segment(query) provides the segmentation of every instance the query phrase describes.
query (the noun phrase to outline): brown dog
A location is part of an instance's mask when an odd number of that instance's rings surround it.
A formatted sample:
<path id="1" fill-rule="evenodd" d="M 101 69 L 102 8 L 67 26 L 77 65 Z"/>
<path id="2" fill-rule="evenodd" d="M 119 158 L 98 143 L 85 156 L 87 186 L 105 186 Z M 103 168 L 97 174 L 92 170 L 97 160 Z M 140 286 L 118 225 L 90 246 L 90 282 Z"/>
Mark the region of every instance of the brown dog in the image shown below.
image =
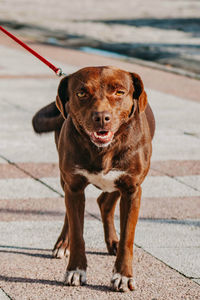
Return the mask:
<path id="1" fill-rule="evenodd" d="M 40 133 L 54 130 L 59 157 L 59 162 L 61 177 L 61 182 L 65 195 L 66 213 L 64 226 L 53 251 L 53 257 L 61 257 L 70 253 L 65 282 L 69 285 L 78 285 L 86 283 L 86 269 L 87 265 L 83 235 L 84 211 L 85 202 L 84 189 L 90 183 L 104 191 L 97 200 L 100 208 L 104 229 L 106 245 L 110 254 L 116 254 L 116 260 L 111 281 L 112 288 L 117 291 L 134 290 L 134 284 L 132 267 L 133 255 L 133 245 L 135 229 L 138 217 L 141 195 L 141 184 L 149 171 L 152 148 L 151 143 L 155 128 L 155 121 L 145 93 L 142 80 L 137 74 L 124 71 L 111 67 L 92 67 L 82 69 L 75 73 L 62 79 L 59 86 L 56 102 L 52 103 L 39 111 L 33 118 L 33 126 L 36 132 Z M 114 210 L 118 199 L 120 199 L 120 240 L 118 240 L 114 225 Z"/>

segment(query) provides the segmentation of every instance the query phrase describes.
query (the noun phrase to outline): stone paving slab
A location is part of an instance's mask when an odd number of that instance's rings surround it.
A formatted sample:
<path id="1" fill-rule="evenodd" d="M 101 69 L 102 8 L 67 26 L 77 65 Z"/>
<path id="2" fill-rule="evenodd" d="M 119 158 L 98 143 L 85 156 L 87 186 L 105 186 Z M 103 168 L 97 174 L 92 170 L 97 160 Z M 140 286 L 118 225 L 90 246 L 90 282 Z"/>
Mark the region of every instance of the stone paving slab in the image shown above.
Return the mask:
<path id="1" fill-rule="evenodd" d="M 67 287 L 63 285 L 63 277 L 66 267 L 66 262 L 62 260 L 52 260 L 50 257 L 51 253 L 48 251 L 42 251 L 42 249 L 36 249 L 12 248 L 0 248 L 2 257 L 1 264 L 2 267 L 0 279 L 1 285 L 11 298 L 16 300 L 27 299 L 34 300 L 39 299 L 44 300 L 52 298 L 57 299 L 110 299 L 114 300 L 121 299 L 142 299 L 146 300 L 153 299 L 162 299 L 160 300 L 170 299 L 174 300 L 181 299 L 186 299 L 191 300 L 198 299 L 198 285 L 180 275 L 147 254 L 141 249 L 135 248 L 135 276 L 137 280 L 138 289 L 133 293 L 116 293 L 111 291 L 109 287 L 110 283 L 110 279 L 115 258 L 112 256 L 108 256 L 105 250 L 93 249 L 87 249 L 88 267 L 87 278 L 88 276 L 87 285 L 82 287 Z M 15 261 L 15 265 L 13 265 L 12 261 Z"/>
<path id="2" fill-rule="evenodd" d="M 195 197 L 172 197 L 162 198 L 164 197 L 156 198 L 142 198 L 140 212 L 140 216 L 141 218 L 160 219 L 173 219 L 177 220 L 182 219 L 200 219 L 200 198 L 199 196 Z"/>
<path id="3" fill-rule="evenodd" d="M 188 277 L 200 278 L 198 259 L 200 243 L 199 242 L 199 228 L 200 220 L 177 221 L 159 220 L 150 220 L 139 220 L 136 231 L 135 244 L 139 246 L 168 265 L 182 273 Z M 1 245 L 4 246 L 8 245 L 14 247 L 52 249 L 62 227 L 63 223 L 62 221 L 55 221 L 40 221 L 36 222 L 32 221 L 14 222 L 0 222 L 2 232 L 1 237 Z M 84 237 L 87 248 L 105 249 L 102 224 L 97 220 L 86 219 L 84 229 Z M 119 220 L 115 220 L 118 233 L 119 231 Z"/>
<path id="4" fill-rule="evenodd" d="M 192 187 L 185 184 L 190 180 L 186 177 L 186 179 L 184 176 L 180 177 L 181 182 L 178 181 L 166 176 L 165 177 L 153 176 L 148 176 L 145 180 L 142 185 L 142 193 L 143 197 L 152 197 L 156 198 L 163 197 L 174 197 L 181 196 L 179 197 L 188 196 L 200 196 L 200 191 L 196 190 L 192 188 L 193 186 L 195 188 L 199 180 L 200 176 L 196 176 L 193 183 L 191 178 L 190 182 Z M 53 187 L 53 188 L 63 194 L 60 184 L 59 178 L 47 178 L 42 178 L 41 180 L 46 183 Z M 96 198 L 100 195 L 101 191 L 91 185 L 86 188 L 86 197 L 91 196 Z"/>
<path id="5" fill-rule="evenodd" d="M 58 163 L 58 161 L 55 163 L 18 163 L 17 166 L 21 169 L 25 171 L 24 175 L 30 174 L 34 177 L 37 178 L 41 178 L 45 176 L 52 177 L 59 177 L 60 175 Z"/>
<path id="6" fill-rule="evenodd" d="M 192 100 L 196 102 L 200 102 L 199 97 L 200 88 L 197 80 L 176 74 L 170 72 L 170 81 L 169 79 L 169 75 L 166 71 L 160 70 L 155 69 L 151 67 L 142 65 L 142 66 L 135 62 L 135 63 L 98 55 L 84 52 L 76 50 L 59 47 L 52 46 L 39 43 L 37 41 L 34 43 L 28 39 L 27 43 L 31 42 L 31 45 L 35 50 L 44 55 L 50 60 L 55 59 L 60 62 L 60 66 L 66 74 L 71 71 L 64 67 L 67 64 L 79 68 L 88 66 L 111 65 L 118 67 L 125 70 L 135 72 L 141 75 L 143 79 L 145 86 L 149 87 L 153 90 L 161 91 L 165 93 L 177 96 L 183 98 Z M 12 41 L 5 35 L 1 34 L 1 44 L 7 46 L 20 50 L 24 52 L 24 49 L 19 47 L 17 44 Z M 51 75 L 49 73 L 48 77 L 55 78 L 55 75 Z M 40 78 L 40 73 L 34 77 Z M 6 78 L 13 78 L 9 74 Z M 24 39 L 23 34 L 20 38 Z M 21 77 L 19 75 L 18 79 Z"/>
<path id="7" fill-rule="evenodd" d="M 148 177 L 144 183 L 143 199 L 145 204 L 151 194 L 154 204 L 155 213 L 150 213 L 150 217 L 142 214 L 138 225 L 136 242 L 141 248 L 135 247 L 135 272 L 138 283 L 138 290 L 133 294 L 117 294 L 110 291 L 109 284 L 114 258 L 106 255 L 102 226 L 99 220 L 99 211 L 96 203 L 92 204 L 99 191 L 89 186 L 86 193 L 89 200 L 86 204 L 85 236 L 89 263 L 88 276 L 88 286 L 79 288 L 72 288 L 64 287 L 62 283 L 66 265 L 64 261 L 50 259 L 51 250 L 62 227 L 64 215 L 64 200 L 49 188 L 54 188 L 63 193 L 59 184 L 59 177 L 52 171 L 55 176 L 50 175 L 50 169 L 58 160 L 54 142 L 53 135 L 36 136 L 33 132 L 31 126 L 31 118 L 35 111 L 55 98 L 58 80 L 50 78 L 38 78 L 35 70 L 35 78 L 1 78 L 0 83 L 2 94 L 0 101 L 0 108 L 5 113 L 1 115 L 0 146 L 0 163 L 4 165 L 5 174 L 0 183 L 11 199 L 1 193 L 0 201 L 2 205 L 4 217 L 0 223 L 1 232 L 0 243 L 0 260 L 1 268 L 0 285 L 12 299 L 49 299 L 53 296 L 61 299 L 131 299 L 135 297 L 139 299 L 199 299 L 200 289 L 198 285 L 199 279 L 199 274 L 197 269 L 199 260 L 197 254 L 199 237 L 198 232 L 200 219 L 198 215 L 199 192 L 198 188 L 199 178 L 199 173 L 195 171 L 176 173 L 175 167 L 179 160 L 182 167 L 187 159 L 193 167 L 199 156 L 199 127 L 198 118 L 199 104 L 158 91 L 148 90 L 149 99 L 156 114 L 157 130 L 154 142 L 153 162 L 157 164 L 161 163 L 159 170 Z M 31 174 L 18 179 L 12 175 L 11 167 L 9 173 L 5 166 L 9 160 L 17 164 L 23 174 L 27 171 Z M 173 206 L 167 209 L 167 198 L 170 202 L 175 201 L 176 213 L 173 214 Z M 172 170 L 174 160 L 174 172 L 172 176 L 165 173 L 165 165 L 169 160 L 169 165 L 166 171 Z M 181 216 L 181 206 L 184 202 L 181 220 L 172 221 L 174 216 Z M 167 214 L 163 214 L 162 200 L 165 201 Z M 193 202 L 187 215 L 187 200 Z M 180 108 L 181 112 L 181 117 L 173 113 Z M 116 224 L 119 231 L 119 220 L 117 211 Z M 21 54 L 12 49 L 20 60 Z M 49 187 L 43 186 L 42 181 L 49 183 Z M 31 177 L 38 177 L 42 182 L 36 181 Z M 195 275 L 196 283 L 189 279 Z M 182 123 L 182 118 L 187 119 L 187 124 Z M 192 215 L 192 210 L 194 213 L 191 220 L 185 219 Z M 185 130 L 196 135 L 185 134 Z M 177 272 L 183 272 L 187 278 Z M 66 67 L 71 64 L 66 60 Z M 169 75 L 169 83 L 173 78 Z M 35 171 L 41 166 L 41 171 Z M 89 63 L 84 60 L 82 64 Z M 27 62 L 31 66 L 33 62 Z M 156 189 L 159 184 L 160 190 Z"/>
<path id="8" fill-rule="evenodd" d="M 5 161 L 4 159 L 0 157 L 0 163 L 2 164 L 3 163 L 4 165 Z"/>
<path id="9" fill-rule="evenodd" d="M 10 299 L 4 292 L 1 288 L 0 290 L 0 300 L 6 300 Z"/>
<path id="10" fill-rule="evenodd" d="M 47 220 L 57 220 L 64 221 L 65 209 L 64 198 L 58 198 L 45 198 L 5 199 L 1 199 L 0 217 L 1 221 L 16 221 L 31 220 L 35 221 L 38 220 L 42 221 Z M 200 214 L 199 210 L 200 204 L 200 197 L 196 197 L 156 198 L 144 198 L 143 196 L 141 203 L 140 218 L 145 219 L 155 219 L 162 220 L 160 219 L 177 220 L 200 219 Z M 100 219 L 100 211 L 99 211 L 96 199 L 89 196 L 86 200 L 86 217 L 95 217 Z M 119 218 L 119 209 L 117 204 L 116 213 L 116 218 Z"/>
<path id="11" fill-rule="evenodd" d="M 188 159 L 194 160 L 198 160 L 199 158 L 199 139 L 193 137 L 193 136 L 181 134 L 178 131 L 174 130 L 162 130 L 162 129 L 156 133 L 155 139 L 153 143 L 153 149 L 154 149 L 152 157 L 152 161 L 171 160 L 190 160 Z"/>
<path id="12" fill-rule="evenodd" d="M 123 5 L 120 0 L 101 1 L 99 3 L 89 0 L 82 2 L 74 0 L 69 7 L 67 2 L 63 0 L 59 1 L 59 6 L 56 2 L 38 1 L 31 3 L 18 0 L 17 8 L 14 0 L 0 4 L 0 19 L 6 24 L 8 20 L 15 25 L 16 20 L 20 25 L 28 24 L 24 31 L 30 36 L 35 36 L 39 40 L 43 40 L 54 43 L 57 42 L 62 45 L 75 46 L 95 46 L 114 51 L 119 51 L 123 54 L 127 53 L 132 56 L 157 61 L 169 66 L 173 65 L 193 69 L 198 73 L 199 69 L 199 39 L 199 2 L 194 0 L 175 1 L 165 0 L 165 2 L 145 0 L 141 3 L 139 0 L 135 1 L 124 0 Z"/>
<path id="13" fill-rule="evenodd" d="M 167 174 L 173 177 L 174 176 L 183 176 L 196 175 L 200 175 L 200 160 L 176 160 L 178 161 L 172 160 L 168 160 L 166 161 L 162 161 L 152 162 L 151 165 L 150 173 L 153 177 L 154 176 L 154 172 L 152 175 L 151 171 L 156 171 L 156 175 L 165 175 Z"/>
<path id="14" fill-rule="evenodd" d="M 1 163 L 0 161 L 0 179 L 17 178 L 23 178 L 28 176 L 26 175 L 14 165 L 10 164 L 4 160 L 4 163 Z"/>
<path id="15" fill-rule="evenodd" d="M 174 220 L 150 220 L 140 220 L 137 227 L 136 232 L 135 243 L 168 265 L 177 270 L 181 273 L 188 277 L 200 278 L 200 264 L 199 260 L 200 236 L 199 228 L 200 224 L 200 219 L 198 220 L 178 221 Z"/>
<path id="16" fill-rule="evenodd" d="M 179 133 L 190 132 L 197 136 L 200 134 L 199 113 L 199 107 L 198 103 L 192 102 L 192 101 L 188 103 L 188 101 L 185 97 L 180 98 L 170 94 L 170 95 L 165 94 L 165 95 L 161 92 L 156 91 L 151 89 L 151 90 L 147 89 L 148 96 L 157 120 L 158 120 L 159 124 L 158 130 L 165 128 L 165 129 L 178 131 Z"/>
<path id="17" fill-rule="evenodd" d="M 191 181 L 191 187 L 184 184 L 183 183 L 188 181 L 186 180 L 188 179 L 183 176 L 181 178 L 181 182 L 174 180 L 177 178 L 164 177 L 164 178 L 156 176 L 152 177 L 148 176 L 142 185 L 143 191 L 143 196 L 146 197 L 165 197 L 170 196 L 168 197 L 185 196 L 200 196 L 200 191 L 193 189 L 193 184 Z M 199 179 L 195 177 L 195 180 L 198 181 Z"/>
<path id="18" fill-rule="evenodd" d="M 196 219 L 200 219 L 200 196 L 194 197 L 169 197 L 165 198 L 161 197 L 157 198 L 142 197 L 141 204 L 140 213 L 139 215 L 141 219 L 149 219 L 166 220 L 164 219 L 171 220 L 181 220 Z M 86 200 L 86 208 L 87 212 L 96 217 L 100 219 L 100 214 L 97 208 L 96 198 L 94 198 L 89 195 Z M 118 204 L 116 208 L 115 214 L 118 219 L 119 216 L 119 209 Z"/>
<path id="19" fill-rule="evenodd" d="M 27 198 L 34 197 L 32 198 L 49 197 L 56 197 L 58 194 L 48 188 L 37 181 L 32 179 L 33 178 L 24 178 L 22 179 L 8 179 L 10 180 L 5 179 L 1 179 L 0 182 L 1 198 L 5 199 L 20 198 Z"/>
<path id="20" fill-rule="evenodd" d="M 43 283 L 52 285 L 60 289 L 66 263 L 64 260 L 62 266 L 60 260 L 55 260 L 49 261 L 50 255 L 49 251 L 52 247 L 62 226 L 62 222 L 45 221 L 35 222 L 23 221 L 25 222 L 0 222 L 2 232 L 0 250 L 1 256 L 6 262 L 6 256 L 15 258 L 15 263 L 18 267 L 16 269 L 17 273 L 10 264 L 1 261 L 2 269 L 3 273 L 1 274 L 0 279 L 4 287 L 4 279 L 8 282 L 7 288 L 9 289 L 13 282 L 26 283 L 26 288 L 32 283 L 33 295 L 29 299 L 36 299 L 38 292 L 42 300 L 44 292 L 34 290 L 34 284 Z M 172 246 L 170 239 L 171 233 L 170 224 L 151 224 L 155 221 L 140 221 L 137 228 L 136 235 L 136 244 L 143 247 L 148 252 L 152 254 L 171 266 L 175 264 L 178 270 L 184 273 L 184 269 L 185 265 L 187 270 L 191 271 L 185 275 L 199 277 L 199 266 L 191 264 L 188 269 L 188 263 L 192 255 L 192 261 L 196 261 L 197 251 L 191 253 L 191 246 L 196 247 L 198 242 L 192 238 L 188 241 L 191 230 L 198 230 L 192 225 L 187 224 L 187 228 L 176 225 L 173 229 L 173 233 L 177 236 L 172 240 L 177 242 Z M 112 256 L 106 259 L 105 252 L 105 245 L 103 239 L 103 231 L 102 224 L 97 220 L 91 220 L 86 218 L 84 234 L 86 244 L 87 253 L 92 256 L 97 251 L 103 255 L 101 259 L 95 259 L 96 268 L 98 264 L 104 269 L 103 265 L 109 263 L 106 268 L 109 266 L 110 270 L 106 276 L 107 286 L 109 285 L 109 279 L 111 272 L 114 259 Z M 136 248 L 136 258 L 134 264 L 136 270 L 146 263 L 144 258 L 148 256 L 144 252 L 141 259 L 138 256 L 138 251 L 143 251 Z M 155 274 L 153 278 L 150 264 L 148 266 L 148 274 L 152 276 L 151 282 L 154 286 Z M 89 282 L 93 285 L 96 271 L 89 269 L 88 273 L 92 271 L 92 276 Z M 31 262 L 24 258 L 26 256 L 35 260 L 35 267 L 33 267 Z M 135 275 L 138 277 L 139 283 L 146 273 L 140 273 Z M 62 267 L 62 274 L 59 274 L 59 279 L 55 277 L 60 267 Z M 158 279 L 156 276 L 156 288 L 155 292 L 158 293 L 159 287 Z M 104 290 L 100 279 L 97 290 Z M 73 296 L 76 291 L 80 291 L 80 288 L 76 288 L 71 291 Z M 187 242 L 186 247 L 183 252 L 181 245 Z M 115 299 L 120 299 L 121 295 L 113 294 Z M 54 279 L 54 281 L 47 279 L 51 273 Z M 50 272 L 50 263 L 54 265 L 54 269 Z M 126 294 L 123 299 L 129 299 L 130 295 Z M 152 292 L 145 290 L 144 295 Z M 9 270 L 12 270 L 11 275 L 7 275 Z M 193 286 L 188 283 L 187 289 Z M 168 298 L 171 292 L 167 289 Z M 119 223 L 116 221 L 117 227 L 119 231 Z M 165 244 L 165 237 L 169 244 Z M 42 261 L 46 261 L 45 268 Z M 67 292 L 67 299 L 71 296 Z M 148 279 L 143 288 L 148 284 Z M 159 236 L 158 233 L 157 226 L 159 226 Z M 162 280 L 162 274 L 160 274 L 160 280 Z M 18 299 L 16 293 L 14 299 Z M 67 291 L 64 287 L 62 292 Z M 104 292 L 100 297 L 103 299 Z M 55 266 L 55 261 L 59 263 Z M 5 272 L 4 264 L 7 268 Z M 171 299 L 176 299 L 171 295 Z M 167 280 L 165 272 L 165 281 Z M 198 296 L 198 287 L 196 291 Z M 25 267 L 26 273 L 23 272 Z M 22 273 L 26 276 L 23 278 Z M 168 271 L 167 267 L 163 267 Z M 148 300 L 148 297 L 143 298 Z M 39 261 L 37 263 L 37 256 Z M 84 294 L 84 287 L 82 291 Z M 161 297 L 158 299 L 165 299 Z"/>
<path id="21" fill-rule="evenodd" d="M 0 55 L 4 57 L 4 60 L 1 60 L 0 65 L 0 75 L 15 75 L 19 76 L 22 75 L 23 77 L 36 75 L 40 74 L 40 76 L 45 74 L 46 75 L 50 75 L 50 71 L 46 65 L 41 62 L 36 58 L 32 55 L 31 55 L 24 49 L 19 47 L 18 45 L 18 49 L 14 49 L 6 47 L 1 45 L 0 50 Z M 77 68 L 73 66 L 67 65 L 66 64 L 62 66 L 66 70 L 70 73 L 74 72 Z M 59 62 L 56 60 L 51 60 L 51 64 L 59 65 Z M 7 63 L 9 60 L 9 64 Z M 1 34 L 2 36 L 2 31 Z"/>
<path id="22" fill-rule="evenodd" d="M 58 177 L 59 175 L 59 171 L 58 162 L 56 163 L 23 163 L 11 164 L 5 161 L 2 164 L 0 160 L 0 179 L 5 178 L 23 178 L 30 177 L 30 175 L 35 178 L 40 178 L 45 176 L 54 177 Z"/>
<path id="23" fill-rule="evenodd" d="M 194 279 L 192 280 L 200 285 L 200 279 Z"/>
<path id="24" fill-rule="evenodd" d="M 65 206 L 64 199 L 58 197 L 52 198 L 40 198 L 8 199 L 0 199 L 1 206 L 0 211 L 0 220 L 5 222 L 16 221 L 54 221 L 58 220 L 63 222 L 65 214 Z"/>
<path id="25" fill-rule="evenodd" d="M 43 163 L 31 162 L 12 164 L 8 163 L 6 159 L 1 158 L 0 165 L 0 178 L 23 178 L 31 176 L 35 178 L 50 177 L 59 177 L 59 169 L 58 162 L 54 163 L 48 162 L 50 163 Z M 152 161 L 148 175 L 149 176 L 166 176 L 180 178 L 180 181 L 182 176 L 188 177 L 194 175 L 200 175 L 200 161 L 196 160 L 168 160 L 166 161 Z"/>
<path id="26" fill-rule="evenodd" d="M 1 60 L 0 65 L 0 75 L 8 75 L 12 74 L 13 75 L 17 75 L 21 74 L 24 76 L 29 75 L 38 74 L 38 70 L 39 68 L 40 74 L 48 74 L 48 70 L 43 63 L 39 66 L 37 59 L 32 56 L 26 51 L 23 52 L 19 50 L 13 50 L 12 48 L 8 48 L 3 46 L 1 46 L 0 51 L 0 55 L 4 55 L 4 60 Z M 9 65 L 7 62 L 9 59 Z"/>
<path id="27" fill-rule="evenodd" d="M 195 189 L 200 191 L 200 176 L 185 176 L 181 177 L 176 177 L 179 181 L 184 183 L 188 185 L 188 186 L 192 186 Z"/>

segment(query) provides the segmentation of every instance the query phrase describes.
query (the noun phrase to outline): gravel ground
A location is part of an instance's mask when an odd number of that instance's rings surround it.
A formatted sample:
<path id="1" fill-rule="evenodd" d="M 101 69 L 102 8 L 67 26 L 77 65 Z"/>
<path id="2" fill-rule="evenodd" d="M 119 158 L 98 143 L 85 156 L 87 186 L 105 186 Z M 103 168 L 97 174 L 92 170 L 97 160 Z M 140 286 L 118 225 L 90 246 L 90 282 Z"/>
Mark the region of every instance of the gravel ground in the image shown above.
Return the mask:
<path id="1" fill-rule="evenodd" d="M 28 35 L 39 41 L 59 44 L 63 46 L 77 48 L 84 47 L 97 48 L 103 50 L 111 51 L 145 60 L 152 61 L 162 64 L 168 67 L 176 67 L 199 74 L 200 66 L 200 20 L 199 16 L 200 8 L 200 2 L 196 0 L 167 0 L 163 1 L 149 0 L 138 1 L 120 0 L 101 1 L 87 0 L 83 1 L 75 0 L 73 2 L 65 0 L 60 0 L 58 6 L 56 1 L 39 0 L 31 1 L 18 0 L 17 6 L 16 1 L 12 0 L 7 1 L 3 0 L 0 3 L 0 24 L 2 24 L 16 27 Z"/>

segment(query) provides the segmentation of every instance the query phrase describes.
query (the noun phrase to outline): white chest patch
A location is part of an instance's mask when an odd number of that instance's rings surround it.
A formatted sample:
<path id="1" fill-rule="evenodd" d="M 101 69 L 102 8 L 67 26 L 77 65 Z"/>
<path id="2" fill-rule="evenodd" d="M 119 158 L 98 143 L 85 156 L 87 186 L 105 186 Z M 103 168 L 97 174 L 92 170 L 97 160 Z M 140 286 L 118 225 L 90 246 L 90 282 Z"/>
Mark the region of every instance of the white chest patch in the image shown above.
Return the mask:
<path id="1" fill-rule="evenodd" d="M 112 192 L 117 190 L 117 189 L 114 182 L 121 176 L 127 174 L 123 171 L 111 171 L 106 174 L 102 173 L 104 172 L 97 173 L 99 174 L 89 173 L 88 171 L 81 169 L 77 169 L 76 172 L 76 174 L 78 174 L 82 175 L 86 177 L 90 183 L 100 188 L 102 191 L 107 192 Z"/>

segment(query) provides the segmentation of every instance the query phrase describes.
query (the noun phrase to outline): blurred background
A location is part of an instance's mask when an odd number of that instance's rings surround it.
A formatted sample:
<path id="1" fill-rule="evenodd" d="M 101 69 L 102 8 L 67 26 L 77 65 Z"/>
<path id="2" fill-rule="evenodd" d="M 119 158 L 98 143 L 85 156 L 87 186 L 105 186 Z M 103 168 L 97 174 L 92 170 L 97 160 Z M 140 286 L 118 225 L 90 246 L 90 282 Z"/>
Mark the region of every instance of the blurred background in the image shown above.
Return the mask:
<path id="1" fill-rule="evenodd" d="M 137 60 L 138 63 L 145 64 L 152 63 L 156 66 L 173 70 L 178 69 L 189 74 L 195 78 L 200 77 L 200 0 L 103 0 L 99 1 L 95 0 L 61 0 L 57 1 L 53 0 L 0 0 L 0 25 L 5 26 L 9 31 L 9 28 L 37 42 L 60 45 L 62 47 L 72 48 L 113 57 L 118 56 L 126 60 Z"/>

